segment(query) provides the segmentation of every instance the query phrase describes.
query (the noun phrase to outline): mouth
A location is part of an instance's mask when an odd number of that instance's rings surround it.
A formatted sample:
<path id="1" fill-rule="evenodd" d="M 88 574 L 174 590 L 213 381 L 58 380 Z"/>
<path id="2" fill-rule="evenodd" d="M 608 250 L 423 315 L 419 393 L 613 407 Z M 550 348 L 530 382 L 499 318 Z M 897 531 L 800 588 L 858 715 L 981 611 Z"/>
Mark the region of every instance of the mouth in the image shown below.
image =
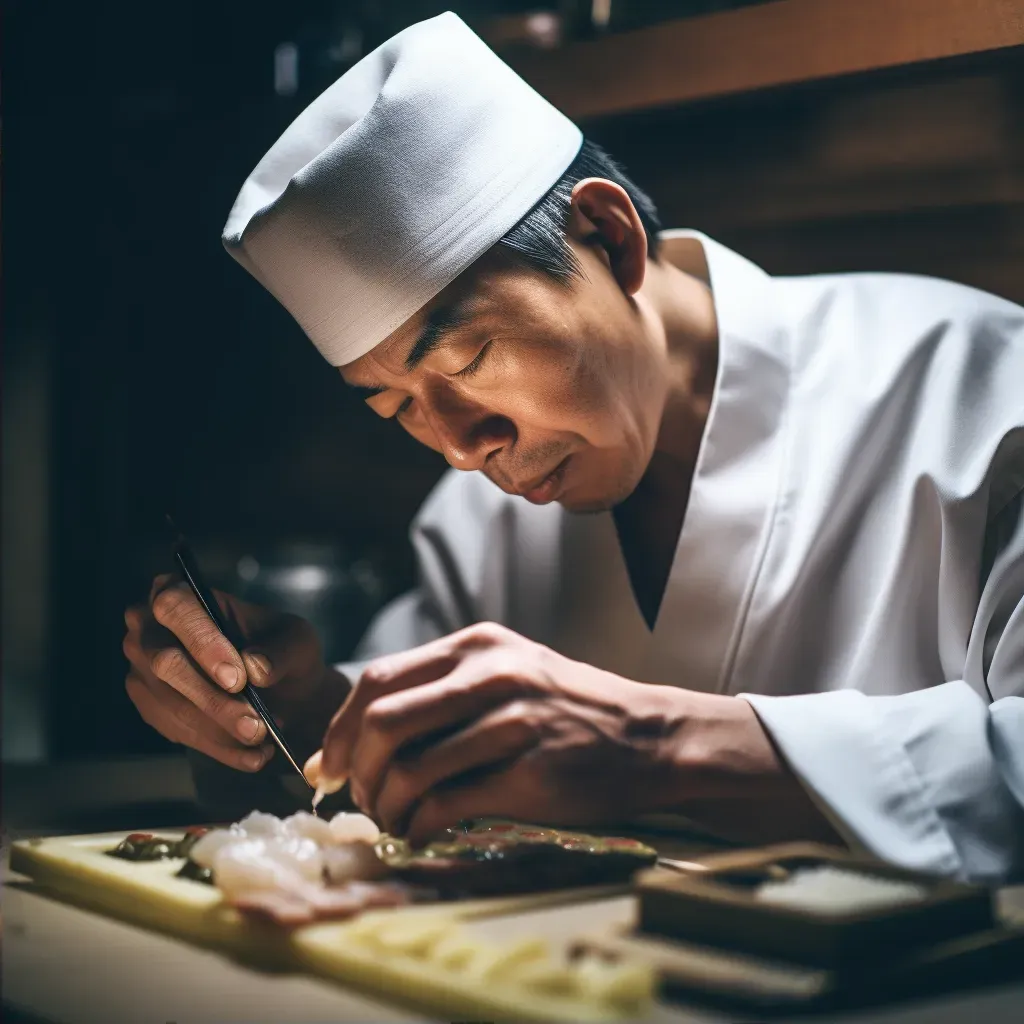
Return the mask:
<path id="1" fill-rule="evenodd" d="M 571 456 L 566 456 L 550 473 L 539 481 L 514 492 L 534 504 L 543 505 L 550 503 L 557 497 Z"/>

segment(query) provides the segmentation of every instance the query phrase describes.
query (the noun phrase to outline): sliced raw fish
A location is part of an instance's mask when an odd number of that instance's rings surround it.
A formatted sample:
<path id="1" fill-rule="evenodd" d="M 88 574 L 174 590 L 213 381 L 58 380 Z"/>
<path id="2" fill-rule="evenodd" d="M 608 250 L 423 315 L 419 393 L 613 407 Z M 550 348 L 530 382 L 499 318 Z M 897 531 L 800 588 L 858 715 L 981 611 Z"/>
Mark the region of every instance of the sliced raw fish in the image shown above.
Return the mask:
<path id="1" fill-rule="evenodd" d="M 329 822 L 306 811 L 300 811 L 282 820 L 283 829 L 286 834 L 307 837 L 322 845 L 329 844 L 336 841 Z"/>
<path id="2" fill-rule="evenodd" d="M 255 839 L 236 842 L 223 847 L 214 858 L 213 869 L 215 881 L 219 889 L 232 901 L 261 890 L 282 891 L 297 889 L 308 883 L 301 873 L 292 866 L 268 855 L 265 840 Z"/>
<path id="3" fill-rule="evenodd" d="M 336 814 L 330 821 L 330 826 L 335 842 L 351 842 L 360 841 L 368 843 L 376 843 L 381 834 L 379 828 L 370 818 L 363 814 L 343 811 Z"/>
<path id="4" fill-rule="evenodd" d="M 190 859 L 199 866 L 205 868 L 212 868 L 214 859 L 219 851 L 227 845 L 238 842 L 245 837 L 240 833 L 235 833 L 227 829 L 215 829 L 200 838 L 191 849 Z"/>
<path id="5" fill-rule="evenodd" d="M 323 873 L 323 858 L 319 847 L 311 838 L 294 837 L 244 839 L 229 843 L 221 848 L 213 858 L 212 867 L 216 884 L 231 898 L 252 889 L 294 888 L 297 883 L 316 884 L 321 881 Z"/>
<path id="6" fill-rule="evenodd" d="M 284 822 L 273 815 L 258 811 L 253 811 L 233 826 L 239 830 L 247 837 L 278 836 L 285 834 Z"/>
<path id="7" fill-rule="evenodd" d="M 359 841 L 354 842 L 334 844 L 323 849 L 324 878 L 331 885 L 339 885 L 353 881 L 371 881 L 384 877 L 388 872 L 387 866 L 383 863 L 370 843 Z"/>

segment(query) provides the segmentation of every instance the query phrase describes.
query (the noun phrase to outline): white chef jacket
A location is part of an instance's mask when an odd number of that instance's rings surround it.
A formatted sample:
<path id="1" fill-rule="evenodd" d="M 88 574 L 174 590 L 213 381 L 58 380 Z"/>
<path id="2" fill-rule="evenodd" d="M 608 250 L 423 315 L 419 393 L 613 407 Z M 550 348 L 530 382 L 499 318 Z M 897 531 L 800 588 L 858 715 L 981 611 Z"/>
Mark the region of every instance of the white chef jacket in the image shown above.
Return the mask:
<path id="1" fill-rule="evenodd" d="M 411 527 L 421 584 L 379 614 L 346 672 L 352 679 L 371 657 L 408 648 L 480 620 L 498 621 L 571 657 L 633 679 L 743 697 L 750 702 L 798 778 L 847 841 L 895 863 L 983 882 L 1024 877 L 1024 308 L 968 287 L 921 277 L 870 273 L 778 279 L 697 232 L 665 232 L 662 257 L 709 280 L 721 333 L 718 377 L 671 573 L 653 633 L 647 628 L 635 602 L 610 513 L 582 517 L 506 495 L 479 473 L 448 472 L 430 496 Z"/>

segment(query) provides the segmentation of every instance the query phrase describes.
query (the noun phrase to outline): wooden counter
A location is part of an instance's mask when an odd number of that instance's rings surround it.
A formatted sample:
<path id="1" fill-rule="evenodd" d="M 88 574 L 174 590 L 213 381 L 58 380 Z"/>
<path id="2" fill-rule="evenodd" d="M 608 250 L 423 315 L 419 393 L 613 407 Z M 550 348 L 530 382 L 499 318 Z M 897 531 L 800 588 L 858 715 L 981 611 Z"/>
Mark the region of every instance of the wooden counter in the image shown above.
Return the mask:
<path id="1" fill-rule="evenodd" d="M 737 10 L 668 22 L 559 49 L 520 54 L 510 62 L 535 88 L 572 118 L 585 119 L 680 104 L 871 71 L 894 68 L 1024 46 L 1024 0 L 777 0 Z"/>
<path id="2" fill-rule="evenodd" d="M 518 72 L 581 125 L 589 138 L 605 147 L 656 201 L 664 226 L 698 228 L 777 275 L 870 271 L 918 273 L 972 285 L 1024 305 L 1024 0 L 778 0 L 737 10 L 671 22 L 512 60 Z"/>

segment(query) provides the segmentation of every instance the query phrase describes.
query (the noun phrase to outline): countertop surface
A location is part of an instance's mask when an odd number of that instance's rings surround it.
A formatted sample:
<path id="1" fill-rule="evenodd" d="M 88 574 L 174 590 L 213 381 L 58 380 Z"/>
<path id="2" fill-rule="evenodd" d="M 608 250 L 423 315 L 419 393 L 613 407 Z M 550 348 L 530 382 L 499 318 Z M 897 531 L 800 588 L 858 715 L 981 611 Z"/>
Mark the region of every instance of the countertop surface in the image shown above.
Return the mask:
<path id="1" fill-rule="evenodd" d="M 234 961 L 224 955 L 63 903 L 8 871 L 6 842 L 4 852 L 2 992 L 5 1010 L 32 1024 L 256 1024 L 275 1022 L 424 1021 L 427 1017 L 310 976 L 268 973 Z M 12 793 L 12 776 L 5 771 L 4 829 L 10 837 L 184 824 L 189 814 L 189 782 L 180 760 L 163 759 L 161 764 L 103 766 L 97 764 L 69 774 L 67 767 L 39 772 L 20 771 L 21 792 Z M 1024 964 L 1019 984 L 827 1019 L 852 1024 L 948 1024 L 974 1020 L 997 1024 L 1024 1021 Z M 741 1019 L 734 1014 L 726 1018 L 700 1009 L 658 1008 L 657 1020 L 684 1024 L 714 1024 Z M 1024 921 L 1024 888 L 1003 893 L 1002 909 Z M 53 797 L 53 778 L 61 780 L 61 798 Z M 130 793 L 114 792 L 127 786 Z"/>

